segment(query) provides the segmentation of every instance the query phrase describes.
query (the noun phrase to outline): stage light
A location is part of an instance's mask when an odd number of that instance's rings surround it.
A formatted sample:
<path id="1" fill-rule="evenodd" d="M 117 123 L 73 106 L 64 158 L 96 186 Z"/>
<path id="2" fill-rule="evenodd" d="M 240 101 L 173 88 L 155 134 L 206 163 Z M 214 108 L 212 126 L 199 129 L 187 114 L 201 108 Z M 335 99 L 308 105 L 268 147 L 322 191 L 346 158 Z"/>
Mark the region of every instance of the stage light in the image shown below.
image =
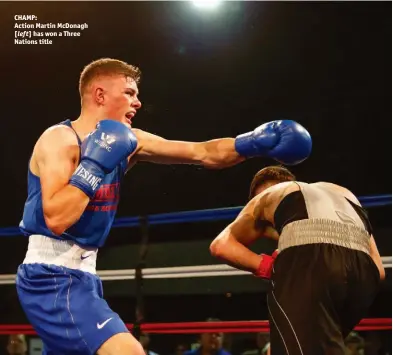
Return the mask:
<path id="1" fill-rule="evenodd" d="M 193 0 L 192 2 L 196 7 L 206 9 L 213 9 L 217 7 L 221 1 L 219 0 Z"/>

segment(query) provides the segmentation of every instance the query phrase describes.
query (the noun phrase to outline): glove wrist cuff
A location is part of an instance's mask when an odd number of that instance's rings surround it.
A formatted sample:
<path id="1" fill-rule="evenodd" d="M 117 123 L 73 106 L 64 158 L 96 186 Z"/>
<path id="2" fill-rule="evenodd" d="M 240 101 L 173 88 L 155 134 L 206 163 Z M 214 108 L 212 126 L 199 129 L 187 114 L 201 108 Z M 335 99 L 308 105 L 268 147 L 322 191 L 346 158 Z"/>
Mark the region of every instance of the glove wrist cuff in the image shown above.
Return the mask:
<path id="1" fill-rule="evenodd" d="M 254 144 L 253 132 L 249 132 L 237 136 L 235 140 L 235 149 L 238 154 L 244 157 L 249 158 L 258 156 L 258 150 L 256 146 Z"/>
<path id="2" fill-rule="evenodd" d="M 271 255 L 261 254 L 262 258 L 262 259 L 257 270 L 256 270 L 254 274 L 256 277 L 267 278 L 265 279 L 270 279 L 273 265 L 274 259 Z"/>
<path id="3" fill-rule="evenodd" d="M 86 160 L 82 160 L 70 179 L 69 184 L 75 186 L 81 190 L 91 199 L 93 198 L 96 192 L 99 188 L 105 175 L 104 171 L 95 163 L 92 161 Z"/>

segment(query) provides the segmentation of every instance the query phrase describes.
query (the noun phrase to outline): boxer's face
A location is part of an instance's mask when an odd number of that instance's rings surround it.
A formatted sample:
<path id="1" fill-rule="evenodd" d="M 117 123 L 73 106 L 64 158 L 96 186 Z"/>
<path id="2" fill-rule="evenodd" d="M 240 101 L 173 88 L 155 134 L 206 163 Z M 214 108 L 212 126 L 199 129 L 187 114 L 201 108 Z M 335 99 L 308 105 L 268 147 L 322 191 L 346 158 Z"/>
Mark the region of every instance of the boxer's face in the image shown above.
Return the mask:
<path id="1" fill-rule="evenodd" d="M 222 342 L 223 334 L 221 333 L 203 333 L 201 336 L 201 344 L 202 348 L 211 351 L 215 351 L 221 348 L 222 346 Z"/>
<path id="2" fill-rule="evenodd" d="M 119 121 L 127 125 L 131 125 L 133 117 L 136 115 L 137 111 L 142 105 L 138 98 L 139 91 L 136 82 L 129 77 L 124 77 L 123 75 L 119 76 L 110 77 L 103 79 L 102 84 L 103 89 L 102 96 L 102 105 L 106 118 L 108 118 Z"/>
<path id="3" fill-rule="evenodd" d="M 175 355 L 184 355 L 182 354 L 186 351 L 186 347 L 183 345 L 179 344 L 179 346 L 178 344 L 175 350 Z"/>
<path id="4" fill-rule="evenodd" d="M 266 344 L 268 342 L 267 337 L 265 333 L 257 333 L 257 338 L 256 343 L 257 341 L 257 346 L 259 349 L 263 348 Z"/>
<path id="5" fill-rule="evenodd" d="M 27 349 L 26 343 L 24 337 L 21 335 L 10 335 L 9 339 L 8 340 L 7 351 L 12 355 L 22 355 L 26 353 Z"/>

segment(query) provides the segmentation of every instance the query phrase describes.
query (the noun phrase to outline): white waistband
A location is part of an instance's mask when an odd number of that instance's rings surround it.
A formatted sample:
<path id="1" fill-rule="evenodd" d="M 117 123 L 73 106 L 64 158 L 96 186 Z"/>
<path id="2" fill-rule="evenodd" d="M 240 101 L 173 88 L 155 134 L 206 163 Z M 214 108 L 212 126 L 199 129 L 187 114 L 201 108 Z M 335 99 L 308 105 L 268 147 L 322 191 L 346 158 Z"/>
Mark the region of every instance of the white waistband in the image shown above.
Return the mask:
<path id="1" fill-rule="evenodd" d="M 318 244 L 323 243 L 328 244 L 332 244 L 364 252 L 370 255 L 370 237 L 367 231 L 355 225 L 341 223 L 339 222 L 327 219 L 307 219 L 293 222 L 285 226 L 279 238 L 278 249 L 281 251 L 290 247 L 308 244 Z"/>
<path id="2" fill-rule="evenodd" d="M 96 274 L 96 262 L 98 249 L 94 248 L 82 247 L 69 240 L 59 240 L 40 235 L 30 235 L 29 240 L 28 249 L 23 264 L 41 263 L 66 267 L 71 269 L 75 269 L 94 274 Z"/>

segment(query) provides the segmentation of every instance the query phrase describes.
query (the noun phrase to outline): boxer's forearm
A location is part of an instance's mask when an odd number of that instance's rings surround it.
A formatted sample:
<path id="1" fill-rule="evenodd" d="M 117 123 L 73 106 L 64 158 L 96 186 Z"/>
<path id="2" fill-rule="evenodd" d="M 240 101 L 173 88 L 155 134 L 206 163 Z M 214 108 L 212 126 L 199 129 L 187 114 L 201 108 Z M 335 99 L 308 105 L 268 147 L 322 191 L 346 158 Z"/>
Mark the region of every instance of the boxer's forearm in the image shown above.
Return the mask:
<path id="1" fill-rule="evenodd" d="M 207 168 L 216 169 L 221 169 L 235 165 L 245 160 L 245 158 L 239 155 L 235 149 L 235 138 L 223 138 L 211 140 L 203 142 L 193 142 L 169 140 L 140 130 L 132 129 L 138 139 L 138 149 L 132 160 L 133 162 L 138 161 L 145 161 L 162 164 L 189 164 L 202 165 Z"/>
<path id="2" fill-rule="evenodd" d="M 68 185 L 56 193 L 49 199 L 43 202 L 44 215 L 47 226 L 55 235 L 60 235 L 79 220 L 90 200 L 88 196 L 82 191 L 76 187 L 71 185 Z"/>
<path id="3" fill-rule="evenodd" d="M 212 255 L 224 261 L 228 264 L 236 268 L 254 273 L 258 268 L 260 264 L 262 257 L 249 249 L 239 242 L 234 238 L 229 235 L 221 235 L 212 242 L 210 247 L 210 251 Z"/>
<path id="4" fill-rule="evenodd" d="M 208 168 L 217 168 L 217 169 L 229 167 L 237 164 L 245 160 L 245 158 L 237 153 L 235 149 L 235 138 L 222 138 L 220 139 L 216 139 L 200 143 L 202 149 L 201 149 L 204 153 L 202 161 L 202 165 Z"/>

